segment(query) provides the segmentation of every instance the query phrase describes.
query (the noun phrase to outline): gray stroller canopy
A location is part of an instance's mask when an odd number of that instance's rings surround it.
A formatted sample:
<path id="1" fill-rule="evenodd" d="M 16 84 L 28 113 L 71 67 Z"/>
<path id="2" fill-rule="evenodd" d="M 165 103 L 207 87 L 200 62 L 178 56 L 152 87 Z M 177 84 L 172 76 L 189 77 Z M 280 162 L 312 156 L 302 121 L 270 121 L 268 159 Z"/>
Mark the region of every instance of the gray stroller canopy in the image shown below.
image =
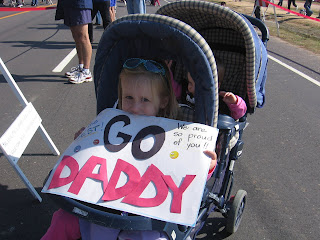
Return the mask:
<path id="1" fill-rule="evenodd" d="M 215 56 L 223 60 L 226 69 L 225 78 L 227 79 L 222 82 L 222 87 L 235 93 L 245 99 L 249 108 L 262 107 L 265 99 L 265 92 L 264 88 L 267 71 L 267 52 L 264 44 L 259 37 L 254 28 L 246 18 L 230 9 L 211 2 L 197 1 L 180 1 L 168 4 L 160 8 L 156 13 L 168 16 L 181 20 L 191 26 L 206 40 Z"/>

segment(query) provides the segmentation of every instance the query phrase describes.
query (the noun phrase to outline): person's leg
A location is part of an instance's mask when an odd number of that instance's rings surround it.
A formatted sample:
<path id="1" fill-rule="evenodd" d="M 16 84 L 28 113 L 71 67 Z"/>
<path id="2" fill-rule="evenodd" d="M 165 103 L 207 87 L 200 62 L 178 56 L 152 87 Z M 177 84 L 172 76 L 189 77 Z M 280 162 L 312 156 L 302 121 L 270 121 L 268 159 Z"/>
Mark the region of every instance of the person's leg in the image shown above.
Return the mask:
<path id="1" fill-rule="evenodd" d="M 114 16 L 113 11 L 114 10 L 112 6 L 109 7 L 109 11 L 111 22 L 113 22 L 115 20 L 113 16 Z"/>
<path id="2" fill-rule="evenodd" d="M 146 12 L 145 7 L 145 1 L 143 0 L 133 0 L 134 13 L 138 13 L 142 14 L 146 13 L 145 10 Z"/>
<path id="3" fill-rule="evenodd" d="M 80 9 L 64 7 L 63 9 L 64 13 L 64 24 L 70 28 L 73 37 L 75 42 L 77 53 L 79 63 L 77 67 L 73 67 L 70 72 L 66 72 L 65 75 L 69 78 L 69 82 L 74 83 L 79 83 L 88 82 L 92 81 L 91 71 L 89 70 L 92 52 L 92 47 L 89 39 L 88 28 L 88 24 L 92 23 L 91 14 L 91 9 Z"/>
<path id="4" fill-rule="evenodd" d="M 88 32 L 90 43 L 94 42 L 93 41 L 93 24 L 92 22 L 90 23 L 88 25 Z M 96 2 L 93 2 L 93 9 L 91 13 L 91 17 L 92 21 L 93 21 L 93 20 L 97 14 L 98 10 L 98 6 Z"/>
<path id="5" fill-rule="evenodd" d="M 134 14 L 140 13 L 140 7 L 139 9 L 140 4 L 140 0 L 133 0 L 133 10 Z"/>
<path id="6" fill-rule="evenodd" d="M 304 6 L 306 10 L 306 14 L 307 16 L 311 16 L 313 14 L 313 10 L 312 12 L 311 7 L 312 1 L 308 0 L 306 0 L 305 4 L 304 5 Z"/>
<path id="7" fill-rule="evenodd" d="M 88 25 L 88 34 L 90 43 L 93 43 L 93 25 L 94 24 L 90 23 Z"/>
<path id="8" fill-rule="evenodd" d="M 75 216 L 61 209 L 60 209 L 54 213 L 52 219 L 51 224 L 45 235 L 40 239 L 43 240 L 57 240 L 55 239 L 64 240 L 76 240 L 81 238 L 80 228 L 79 223 L 79 219 Z"/>
<path id="9" fill-rule="evenodd" d="M 288 9 L 290 10 L 292 0 L 288 0 Z"/>
<path id="10" fill-rule="evenodd" d="M 96 23 L 94 24 L 99 25 L 101 25 L 101 21 L 102 17 L 101 19 L 101 14 L 99 10 L 96 15 Z"/>
<path id="11" fill-rule="evenodd" d="M 134 1 L 136 0 L 127 0 L 127 10 L 128 14 L 134 14 Z"/>
<path id="12" fill-rule="evenodd" d="M 146 7 L 145 0 L 140 0 L 140 4 L 142 5 L 142 13 L 144 13 L 145 15 L 146 11 Z"/>
<path id="13" fill-rule="evenodd" d="M 296 6 L 295 0 L 292 0 L 292 3 L 294 7 L 297 7 L 297 4 Z"/>
<path id="14" fill-rule="evenodd" d="M 74 40 L 76 44 L 77 53 L 78 53 L 79 64 L 83 64 L 83 68 L 88 69 L 89 69 L 90 65 L 91 57 L 92 53 L 92 49 L 89 38 L 88 29 L 88 24 L 81 24 L 83 25 L 79 25 L 70 27 L 72 34 Z"/>
<path id="15" fill-rule="evenodd" d="M 255 11 L 254 13 L 256 18 L 258 19 L 262 19 L 261 18 L 260 6 L 256 6 Z"/>
<path id="16" fill-rule="evenodd" d="M 110 1 L 104 1 L 99 4 L 99 11 L 101 14 L 103 25 L 104 30 L 111 22 L 110 12 L 109 11 L 110 5 Z"/>
<path id="17" fill-rule="evenodd" d="M 22 7 L 24 5 L 21 3 L 24 3 L 19 1 L 21 0 L 17 0 L 16 3 L 17 8 L 18 7 Z"/>
<path id="18" fill-rule="evenodd" d="M 110 0 L 110 5 L 109 10 L 111 21 L 112 22 L 116 20 L 116 14 L 115 10 L 116 6 L 116 0 Z"/>
<path id="19" fill-rule="evenodd" d="M 91 14 L 91 18 L 92 20 L 96 17 L 97 13 L 99 10 L 99 3 L 95 2 L 93 2 L 93 8 Z"/>

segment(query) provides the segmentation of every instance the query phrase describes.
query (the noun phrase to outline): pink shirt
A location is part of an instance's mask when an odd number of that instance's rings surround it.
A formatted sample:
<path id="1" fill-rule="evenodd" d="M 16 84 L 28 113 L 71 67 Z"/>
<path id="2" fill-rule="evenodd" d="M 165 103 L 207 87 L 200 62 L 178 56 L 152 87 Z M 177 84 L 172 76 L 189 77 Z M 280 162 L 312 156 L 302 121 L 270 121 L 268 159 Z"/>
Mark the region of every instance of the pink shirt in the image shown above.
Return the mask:
<path id="1" fill-rule="evenodd" d="M 237 101 L 235 104 L 227 104 L 228 107 L 231 113 L 231 117 L 235 119 L 236 120 L 244 116 L 247 110 L 247 107 L 245 101 L 240 97 L 236 95 Z"/>

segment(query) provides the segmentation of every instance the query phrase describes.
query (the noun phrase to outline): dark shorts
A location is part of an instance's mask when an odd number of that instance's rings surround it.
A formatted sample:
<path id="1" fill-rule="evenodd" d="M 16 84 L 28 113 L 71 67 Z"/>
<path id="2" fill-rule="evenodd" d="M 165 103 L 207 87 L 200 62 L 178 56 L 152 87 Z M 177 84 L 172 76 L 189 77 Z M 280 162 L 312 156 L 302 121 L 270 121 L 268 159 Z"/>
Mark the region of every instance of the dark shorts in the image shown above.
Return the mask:
<path id="1" fill-rule="evenodd" d="M 74 26 L 80 25 L 87 24 L 92 22 L 91 15 L 91 9 L 82 9 L 68 8 L 64 8 L 64 24 L 69 27 Z"/>

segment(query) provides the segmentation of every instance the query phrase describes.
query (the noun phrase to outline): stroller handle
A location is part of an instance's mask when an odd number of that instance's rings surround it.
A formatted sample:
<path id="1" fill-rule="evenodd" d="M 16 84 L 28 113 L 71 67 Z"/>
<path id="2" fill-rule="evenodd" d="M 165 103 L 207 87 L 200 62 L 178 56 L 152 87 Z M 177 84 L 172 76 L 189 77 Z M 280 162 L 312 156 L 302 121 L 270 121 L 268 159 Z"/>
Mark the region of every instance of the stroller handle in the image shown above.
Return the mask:
<path id="1" fill-rule="evenodd" d="M 265 46 L 266 46 L 267 42 L 269 39 L 269 31 L 265 24 L 259 19 L 255 18 L 251 16 L 247 15 L 244 14 L 243 16 L 249 20 L 251 24 L 257 27 L 258 27 L 261 32 L 261 39 Z"/>

